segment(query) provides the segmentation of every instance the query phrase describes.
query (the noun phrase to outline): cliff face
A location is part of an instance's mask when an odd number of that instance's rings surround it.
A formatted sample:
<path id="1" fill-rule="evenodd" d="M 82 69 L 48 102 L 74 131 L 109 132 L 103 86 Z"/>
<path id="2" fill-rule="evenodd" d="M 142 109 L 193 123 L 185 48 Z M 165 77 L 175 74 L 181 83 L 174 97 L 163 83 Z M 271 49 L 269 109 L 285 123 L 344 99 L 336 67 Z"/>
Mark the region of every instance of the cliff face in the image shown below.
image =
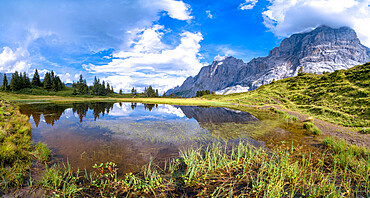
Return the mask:
<path id="1" fill-rule="evenodd" d="M 336 29 L 325 26 L 321 26 L 310 32 L 294 34 L 290 37 L 283 40 L 279 46 L 270 51 L 268 57 L 261 57 L 253 59 L 247 65 L 243 61 L 232 57 L 228 57 L 223 60 L 216 60 L 209 66 L 203 67 L 197 76 L 188 78 L 181 86 L 171 91 L 171 93 L 185 97 L 194 97 L 197 90 L 205 90 L 216 91 L 217 94 L 234 93 L 240 91 L 252 90 L 264 84 L 270 83 L 273 79 L 277 80 L 297 75 L 300 67 L 303 67 L 303 71 L 309 73 L 322 73 L 325 71 L 331 72 L 342 69 L 347 69 L 370 61 L 370 49 L 361 44 L 354 30 L 347 27 L 343 27 Z"/>
<path id="2" fill-rule="evenodd" d="M 197 91 L 201 90 L 205 90 L 216 91 L 233 85 L 234 84 L 238 73 L 242 67 L 245 67 L 245 63 L 241 59 L 237 59 L 233 57 L 223 57 L 215 60 L 211 65 L 203 67 L 198 74 L 194 77 L 188 77 L 181 86 L 166 92 L 166 95 L 175 94 L 176 96 L 191 97 L 195 96 Z"/>

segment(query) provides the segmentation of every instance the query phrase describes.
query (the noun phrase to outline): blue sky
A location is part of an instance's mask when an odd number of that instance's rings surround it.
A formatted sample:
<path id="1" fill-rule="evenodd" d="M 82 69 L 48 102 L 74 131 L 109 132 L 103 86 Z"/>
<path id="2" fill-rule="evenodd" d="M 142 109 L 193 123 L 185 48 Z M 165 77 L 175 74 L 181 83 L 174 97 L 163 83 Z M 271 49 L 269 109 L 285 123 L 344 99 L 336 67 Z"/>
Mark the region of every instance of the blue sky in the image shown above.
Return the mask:
<path id="1" fill-rule="evenodd" d="M 76 81 L 79 74 L 83 74 L 90 84 L 95 76 L 112 84 L 117 92 L 121 88 L 127 92 L 134 86 L 141 92 L 145 86 L 152 85 L 161 92 L 180 84 L 190 75 L 195 76 L 202 66 L 210 64 L 216 56 L 233 56 L 248 61 L 255 57 L 266 56 L 272 48 L 278 46 L 282 39 L 294 33 L 307 31 L 324 24 L 334 27 L 347 26 L 354 28 L 363 44 L 370 47 L 370 12 L 369 8 L 370 0 L 218 0 L 155 0 L 83 0 L 79 1 L 67 0 L 54 1 L 40 0 L 16 0 L 10 1 L 0 0 L 0 72 L 25 71 L 32 74 L 37 67 L 42 76 L 47 71 L 53 70 L 66 82 Z"/>

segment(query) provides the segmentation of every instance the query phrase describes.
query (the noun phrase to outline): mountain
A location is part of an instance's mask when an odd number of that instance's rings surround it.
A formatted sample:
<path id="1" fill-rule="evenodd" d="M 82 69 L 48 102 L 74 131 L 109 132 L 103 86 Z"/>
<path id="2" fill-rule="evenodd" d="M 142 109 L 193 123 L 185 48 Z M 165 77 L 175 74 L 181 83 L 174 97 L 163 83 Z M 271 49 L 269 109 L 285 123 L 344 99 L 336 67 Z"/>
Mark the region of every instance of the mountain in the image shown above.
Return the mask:
<path id="1" fill-rule="evenodd" d="M 300 67 L 307 73 L 316 73 L 331 72 L 342 69 L 347 69 L 370 61 L 370 49 L 361 44 L 355 31 L 349 27 L 333 28 L 326 26 L 320 26 L 312 31 L 303 33 L 295 34 L 283 40 L 279 46 L 271 50 L 268 56 L 264 57 L 255 58 L 246 64 L 242 60 L 231 57 L 218 58 L 214 60 L 212 64 L 202 68 L 196 77 L 188 77 L 181 86 L 167 92 L 167 95 L 173 94 L 177 96 L 192 97 L 200 90 L 208 90 L 216 92 L 218 94 L 226 94 L 253 90 L 262 85 L 271 83 L 273 79 L 277 80 L 289 77 L 296 76 Z"/>

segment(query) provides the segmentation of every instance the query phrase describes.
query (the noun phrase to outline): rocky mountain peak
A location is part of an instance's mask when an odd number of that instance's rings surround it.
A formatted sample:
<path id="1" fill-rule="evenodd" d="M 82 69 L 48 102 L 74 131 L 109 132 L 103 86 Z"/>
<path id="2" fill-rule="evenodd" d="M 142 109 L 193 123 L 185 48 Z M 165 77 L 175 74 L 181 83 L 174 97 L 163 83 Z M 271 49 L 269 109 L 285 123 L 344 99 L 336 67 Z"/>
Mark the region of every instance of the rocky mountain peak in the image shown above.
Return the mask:
<path id="1" fill-rule="evenodd" d="M 242 60 L 227 56 L 225 57 L 217 56 L 211 65 L 203 67 L 195 77 L 189 77 L 180 87 L 170 91 L 167 93 L 187 97 L 194 97 L 197 90 L 204 90 L 217 91 L 217 93 L 230 93 L 255 89 L 261 85 L 270 83 L 273 79 L 277 80 L 297 75 L 299 68 L 302 67 L 304 72 L 313 73 L 333 72 L 334 70 L 347 69 L 370 61 L 370 49 L 361 44 L 355 31 L 348 27 L 333 28 L 323 25 L 311 31 L 295 34 L 283 40 L 278 48 L 276 47 L 270 51 L 268 56 L 264 57 L 255 58 L 246 65 Z"/>

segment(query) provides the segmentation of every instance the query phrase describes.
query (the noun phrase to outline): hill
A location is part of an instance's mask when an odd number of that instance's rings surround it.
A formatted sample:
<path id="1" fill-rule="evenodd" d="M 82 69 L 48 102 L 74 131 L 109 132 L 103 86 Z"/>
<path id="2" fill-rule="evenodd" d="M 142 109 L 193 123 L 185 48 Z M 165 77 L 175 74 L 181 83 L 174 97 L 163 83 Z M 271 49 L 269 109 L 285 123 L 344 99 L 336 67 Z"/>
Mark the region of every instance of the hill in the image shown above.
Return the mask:
<path id="1" fill-rule="evenodd" d="M 214 100 L 229 101 L 246 105 L 275 105 L 280 107 L 294 110 L 314 116 L 320 119 L 345 126 L 356 127 L 366 127 L 370 126 L 370 62 L 363 65 L 356 66 L 347 70 L 338 70 L 332 73 L 320 74 L 312 74 L 304 73 L 298 76 L 284 79 L 261 86 L 253 91 L 241 93 L 222 96 L 218 95 L 212 95 L 204 96 L 205 98 Z"/>

